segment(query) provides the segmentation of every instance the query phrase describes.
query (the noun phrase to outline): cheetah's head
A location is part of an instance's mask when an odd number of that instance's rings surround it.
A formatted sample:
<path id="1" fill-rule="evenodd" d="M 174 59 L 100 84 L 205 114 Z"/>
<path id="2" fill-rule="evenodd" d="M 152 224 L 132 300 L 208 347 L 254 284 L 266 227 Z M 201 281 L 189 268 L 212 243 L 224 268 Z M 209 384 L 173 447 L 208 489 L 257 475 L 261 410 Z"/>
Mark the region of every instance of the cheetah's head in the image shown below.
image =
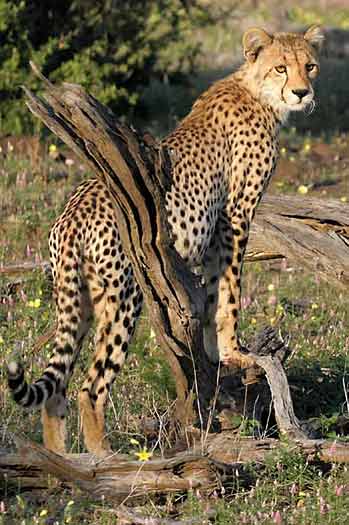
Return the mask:
<path id="1" fill-rule="evenodd" d="M 319 72 L 319 53 L 324 40 L 324 32 L 320 26 L 312 26 L 304 34 L 284 33 L 278 33 L 271 35 L 262 29 L 256 28 L 249 29 L 243 36 L 243 44 L 246 60 L 247 76 L 249 80 L 249 87 L 253 95 L 257 96 L 262 103 L 271 105 L 281 116 L 286 117 L 289 111 L 299 111 L 308 109 L 312 111 L 315 105 L 313 83 Z"/>

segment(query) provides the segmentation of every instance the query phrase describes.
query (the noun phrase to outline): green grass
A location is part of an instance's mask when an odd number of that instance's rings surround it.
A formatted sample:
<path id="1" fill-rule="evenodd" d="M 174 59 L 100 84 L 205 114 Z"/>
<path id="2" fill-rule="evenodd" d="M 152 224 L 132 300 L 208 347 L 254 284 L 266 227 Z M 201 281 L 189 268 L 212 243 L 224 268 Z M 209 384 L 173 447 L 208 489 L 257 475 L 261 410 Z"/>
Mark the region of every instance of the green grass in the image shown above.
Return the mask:
<path id="1" fill-rule="evenodd" d="M 349 414 L 345 390 L 348 384 L 348 347 L 349 297 L 300 269 L 283 263 L 246 264 L 243 289 L 244 303 L 240 324 L 243 338 L 248 341 L 264 324 L 272 324 L 291 336 L 290 345 L 294 351 L 287 368 L 297 415 L 301 418 L 311 419 L 313 427 L 324 436 L 346 439 L 337 423 L 339 416 Z M 317 462 L 308 463 L 302 455 L 285 444 L 284 450 L 270 458 L 265 466 L 250 465 L 248 484 L 244 478 L 221 491 L 210 495 L 196 493 L 166 497 L 159 506 L 155 500 L 145 498 L 143 512 L 159 519 L 172 515 L 178 518 L 196 517 L 204 524 L 209 507 L 212 524 L 246 523 L 343 524 L 347 522 L 348 509 L 349 477 L 346 468 L 332 465 L 326 468 Z M 86 175 L 76 161 L 69 169 L 66 164 L 47 158 L 36 172 L 27 160 L 13 156 L 2 163 L 2 175 L 0 181 L 2 232 L 0 248 L 0 264 L 6 265 L 18 261 L 39 261 L 47 258 L 47 233 L 73 186 Z M 152 447 L 158 438 L 156 425 L 160 418 L 165 430 L 162 437 L 163 445 L 168 444 L 166 431 L 175 397 L 174 385 L 168 365 L 156 345 L 144 311 L 128 362 L 116 381 L 107 415 L 107 424 L 113 448 L 134 457 L 140 447 Z M 55 314 L 46 279 L 42 271 L 38 270 L 20 275 L 0 277 L 0 379 L 2 426 L 0 447 L 8 447 L 12 433 L 22 432 L 35 441 L 41 442 L 41 426 L 39 413 L 24 414 L 8 397 L 4 363 L 13 355 L 20 355 L 30 377 L 38 378 L 50 355 L 50 343 L 37 353 L 33 351 L 34 341 L 52 324 Z M 92 501 L 78 490 L 57 489 L 53 486 L 46 494 L 24 494 L 16 487 L 4 487 L 3 503 L 0 507 L 0 524 L 92 524 L 100 525 L 116 523 L 115 507 L 108 502 Z M 307 170 L 316 169 L 335 182 L 327 188 L 327 194 L 339 198 L 343 193 L 341 164 L 332 163 L 331 167 L 311 158 L 312 147 L 322 141 L 309 136 L 301 137 L 291 131 L 282 138 L 286 156 L 292 155 L 297 166 L 307 165 Z M 69 391 L 70 407 L 68 421 L 71 452 L 84 451 L 79 429 L 77 395 L 93 351 L 93 336 L 91 332 L 82 350 Z M 286 173 L 284 181 L 287 187 L 271 187 L 280 191 L 297 192 L 300 184 L 308 184 L 308 194 L 318 196 L 319 190 L 308 180 L 288 181 Z M 342 152 L 347 136 L 333 136 L 329 146 L 336 152 Z M 243 434 L 252 430 L 253 422 L 244 421 L 241 430 Z M 298 170 L 302 178 L 303 168 Z"/>
<path id="2" fill-rule="evenodd" d="M 180 520 L 196 518 L 198 523 L 214 523 L 218 525 L 230 525 L 235 523 L 271 525 L 275 523 L 305 525 L 318 523 L 332 525 L 346 524 L 349 510 L 349 475 L 347 470 L 334 466 L 325 473 L 315 463 L 309 464 L 299 452 L 291 453 L 286 446 L 276 457 L 270 457 L 263 468 L 258 467 L 258 476 L 254 466 L 250 465 L 250 478 L 253 486 L 247 488 L 237 481 L 234 487 L 227 488 L 224 494 L 216 492 L 209 498 L 198 492 L 192 492 L 185 498 L 178 496 L 169 496 L 159 505 L 154 505 L 150 498 L 143 499 L 142 515 L 160 519 L 172 517 Z M 50 524 L 59 525 L 67 524 L 78 525 L 87 524 L 110 525 L 117 523 L 115 504 L 91 500 L 76 489 L 72 491 L 62 491 L 58 497 L 53 486 L 44 497 L 37 495 L 18 495 L 7 500 L 5 506 L 6 514 L 0 515 L 0 525 L 11 524 L 9 516 L 16 516 L 14 523 L 29 525 L 39 524 L 46 525 Z"/>

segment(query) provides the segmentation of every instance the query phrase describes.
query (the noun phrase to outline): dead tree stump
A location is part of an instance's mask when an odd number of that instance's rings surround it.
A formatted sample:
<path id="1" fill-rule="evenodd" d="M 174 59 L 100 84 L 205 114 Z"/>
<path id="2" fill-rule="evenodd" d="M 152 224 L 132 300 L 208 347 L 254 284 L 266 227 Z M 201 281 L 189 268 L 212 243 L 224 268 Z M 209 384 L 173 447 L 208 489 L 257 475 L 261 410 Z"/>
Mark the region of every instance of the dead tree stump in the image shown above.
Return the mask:
<path id="1" fill-rule="evenodd" d="M 184 425 L 193 418 L 191 392 L 196 391 L 200 413 L 204 416 L 216 389 L 217 367 L 208 360 L 203 345 L 202 324 L 206 291 L 199 278 L 190 272 L 185 263 L 173 248 L 168 229 L 165 208 L 165 194 L 171 183 L 171 168 L 170 153 L 157 145 L 149 136 L 141 135 L 129 127 L 118 122 L 112 113 L 77 85 L 65 84 L 61 87 L 55 87 L 41 76 L 45 87 L 45 101 L 26 90 L 30 111 L 42 119 L 49 128 L 81 157 L 107 185 L 115 200 L 119 233 L 145 299 L 151 323 L 154 328 L 160 346 L 165 352 L 175 378 L 177 393 L 177 416 Z"/>

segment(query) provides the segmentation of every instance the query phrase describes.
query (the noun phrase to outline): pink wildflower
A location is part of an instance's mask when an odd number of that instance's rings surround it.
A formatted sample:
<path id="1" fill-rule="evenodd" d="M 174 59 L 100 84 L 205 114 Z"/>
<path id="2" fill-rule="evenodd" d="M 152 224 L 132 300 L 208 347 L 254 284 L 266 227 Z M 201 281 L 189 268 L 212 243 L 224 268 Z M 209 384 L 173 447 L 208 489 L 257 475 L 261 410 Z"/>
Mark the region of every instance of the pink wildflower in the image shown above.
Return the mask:
<path id="1" fill-rule="evenodd" d="M 280 511 L 277 511 L 272 513 L 272 518 L 274 523 L 281 524 L 282 522 L 282 517 Z"/>
<path id="2" fill-rule="evenodd" d="M 335 490 L 336 497 L 337 496 L 341 496 L 343 493 L 344 489 L 344 485 L 336 485 Z"/>
<path id="3" fill-rule="evenodd" d="M 325 514 L 330 511 L 330 507 L 326 502 L 322 496 L 321 495 L 319 500 L 320 506 L 320 514 Z"/>

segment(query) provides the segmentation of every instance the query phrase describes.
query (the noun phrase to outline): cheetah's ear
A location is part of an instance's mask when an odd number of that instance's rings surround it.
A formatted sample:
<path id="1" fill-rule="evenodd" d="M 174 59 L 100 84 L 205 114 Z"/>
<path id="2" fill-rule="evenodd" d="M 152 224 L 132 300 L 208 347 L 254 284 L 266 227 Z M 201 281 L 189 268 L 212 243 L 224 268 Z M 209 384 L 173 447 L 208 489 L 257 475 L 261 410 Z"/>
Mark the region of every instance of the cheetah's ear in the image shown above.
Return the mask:
<path id="1" fill-rule="evenodd" d="M 306 31 L 304 35 L 304 39 L 318 52 L 320 52 L 323 45 L 325 38 L 324 28 L 318 25 L 313 25 Z"/>
<path id="2" fill-rule="evenodd" d="M 267 33 L 267 32 L 260 28 L 251 28 L 244 33 L 243 38 L 243 43 L 244 55 L 246 59 L 250 62 L 254 62 L 256 59 L 260 50 L 272 42 L 272 36 Z"/>

